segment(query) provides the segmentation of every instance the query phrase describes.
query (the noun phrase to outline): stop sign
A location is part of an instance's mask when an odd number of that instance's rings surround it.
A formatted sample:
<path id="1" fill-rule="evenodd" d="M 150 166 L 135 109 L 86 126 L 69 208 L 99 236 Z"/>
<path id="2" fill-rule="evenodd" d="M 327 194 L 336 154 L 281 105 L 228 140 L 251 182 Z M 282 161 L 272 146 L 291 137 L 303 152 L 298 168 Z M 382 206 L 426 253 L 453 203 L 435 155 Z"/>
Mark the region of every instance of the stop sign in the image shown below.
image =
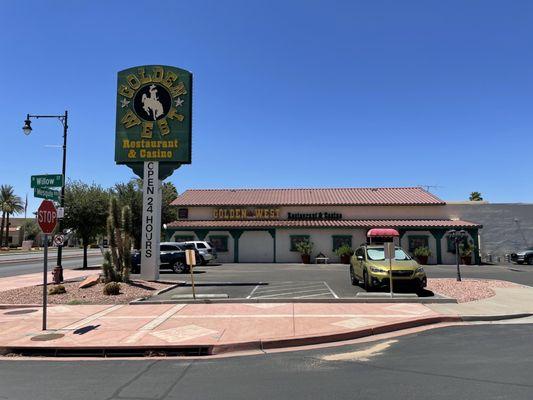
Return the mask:
<path id="1" fill-rule="evenodd" d="M 44 234 L 51 234 L 55 228 L 57 221 L 57 211 L 52 201 L 48 200 L 43 200 L 37 211 L 37 220 L 39 225 L 41 229 Z"/>

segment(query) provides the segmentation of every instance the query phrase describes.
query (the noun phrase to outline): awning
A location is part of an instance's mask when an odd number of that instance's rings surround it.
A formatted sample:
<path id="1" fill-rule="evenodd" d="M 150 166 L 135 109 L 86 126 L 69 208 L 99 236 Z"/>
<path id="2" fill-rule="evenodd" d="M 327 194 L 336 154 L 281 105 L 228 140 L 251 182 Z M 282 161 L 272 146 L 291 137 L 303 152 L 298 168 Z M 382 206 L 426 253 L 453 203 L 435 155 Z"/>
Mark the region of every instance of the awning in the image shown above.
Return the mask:
<path id="1" fill-rule="evenodd" d="M 367 236 L 370 237 L 399 237 L 400 235 L 398 231 L 394 229 L 390 228 L 373 228 L 368 231 Z"/>

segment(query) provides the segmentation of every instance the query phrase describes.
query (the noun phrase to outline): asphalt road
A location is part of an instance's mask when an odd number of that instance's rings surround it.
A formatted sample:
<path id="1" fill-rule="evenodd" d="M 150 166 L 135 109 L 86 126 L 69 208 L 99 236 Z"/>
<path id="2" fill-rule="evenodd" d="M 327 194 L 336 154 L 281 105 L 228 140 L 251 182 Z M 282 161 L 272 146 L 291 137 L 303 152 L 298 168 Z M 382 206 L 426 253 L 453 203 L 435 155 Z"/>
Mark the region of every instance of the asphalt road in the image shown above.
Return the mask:
<path id="1" fill-rule="evenodd" d="M 32 361 L 16 360 L 0 361 L 0 399 L 118 400 L 213 399 L 306 399 L 395 399 L 399 400 L 456 399 L 482 400 L 495 399 L 533 399 L 533 382 L 530 377 L 533 366 L 532 325 L 506 325 L 480 325 L 443 328 L 377 342 L 301 351 L 219 359 L 192 360 L 178 359 L 155 360 Z"/>
<path id="2" fill-rule="evenodd" d="M 0 257 L 0 277 L 6 277 L 41 272 L 43 267 L 43 252 L 28 254 L 3 254 Z M 63 252 L 63 267 L 67 269 L 73 269 L 82 267 L 82 250 L 68 250 Z M 89 250 L 88 255 L 88 266 L 101 264 L 103 260 L 100 250 Z M 56 262 L 57 249 L 52 247 L 49 251 L 49 268 L 53 268 Z"/>

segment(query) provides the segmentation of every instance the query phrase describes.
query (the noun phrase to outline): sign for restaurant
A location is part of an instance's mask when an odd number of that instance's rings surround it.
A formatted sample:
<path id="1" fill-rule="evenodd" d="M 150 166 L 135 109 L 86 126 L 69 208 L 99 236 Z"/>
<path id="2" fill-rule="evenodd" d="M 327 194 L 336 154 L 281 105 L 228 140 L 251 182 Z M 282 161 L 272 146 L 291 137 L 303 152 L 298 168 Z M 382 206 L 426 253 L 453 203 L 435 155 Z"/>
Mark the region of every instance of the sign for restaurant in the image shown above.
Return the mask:
<path id="1" fill-rule="evenodd" d="M 192 105 L 192 73 L 175 67 L 148 65 L 126 69 L 118 73 L 118 81 L 116 113 L 115 162 L 119 164 L 129 164 L 137 173 L 136 168 L 142 170 L 142 164 L 134 164 L 148 161 L 155 161 L 174 164 L 176 169 L 181 164 L 191 164 L 191 127 Z"/>
<path id="2" fill-rule="evenodd" d="M 293 213 L 289 212 L 287 216 L 288 220 L 338 220 L 342 219 L 342 214 L 335 212 L 326 212 L 304 213 Z"/>
<path id="3" fill-rule="evenodd" d="M 279 219 L 280 215 L 280 208 L 218 208 L 213 211 L 213 215 L 214 219 L 221 220 L 246 220 L 255 219 L 260 220 Z"/>

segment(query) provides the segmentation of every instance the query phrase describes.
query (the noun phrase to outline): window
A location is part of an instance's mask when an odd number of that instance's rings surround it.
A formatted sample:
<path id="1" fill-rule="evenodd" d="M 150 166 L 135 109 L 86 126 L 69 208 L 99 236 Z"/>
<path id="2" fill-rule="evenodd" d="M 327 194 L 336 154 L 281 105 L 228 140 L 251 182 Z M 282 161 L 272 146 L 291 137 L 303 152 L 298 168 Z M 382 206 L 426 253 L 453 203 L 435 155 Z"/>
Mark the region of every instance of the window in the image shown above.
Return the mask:
<path id="1" fill-rule="evenodd" d="M 380 261 L 385 260 L 385 253 L 384 248 L 368 248 L 367 251 L 368 259 L 371 260 L 376 261 Z M 395 260 L 399 261 L 403 261 L 410 260 L 410 257 L 400 248 L 395 248 Z"/>
<path id="2" fill-rule="evenodd" d="M 428 237 L 426 236 L 408 236 L 408 248 L 409 252 L 413 253 L 415 249 L 421 247 L 429 247 L 428 244 Z"/>
<path id="3" fill-rule="evenodd" d="M 168 251 L 172 252 L 173 251 L 177 251 L 181 249 L 177 246 L 169 245 L 161 245 L 160 247 L 160 251 L 164 252 L 168 252 Z"/>
<path id="4" fill-rule="evenodd" d="M 333 246 L 332 250 L 334 251 L 336 250 L 340 247 L 344 245 L 348 245 L 351 249 L 352 245 L 352 236 L 350 235 L 334 235 L 332 236 L 333 242 Z"/>
<path id="5" fill-rule="evenodd" d="M 188 208 L 179 208 L 178 211 L 178 218 L 181 219 L 188 219 Z"/>
<path id="6" fill-rule="evenodd" d="M 297 243 L 304 241 L 309 241 L 310 237 L 309 235 L 291 235 L 290 238 L 290 251 L 296 252 L 297 251 L 298 251 L 296 247 Z"/>
<path id="7" fill-rule="evenodd" d="M 218 252 L 228 252 L 228 236 L 224 235 L 219 235 L 221 236 L 210 236 L 209 239 L 210 243 L 214 249 Z M 204 249 L 206 246 L 201 243 L 198 243 L 198 245 L 203 245 Z"/>
<path id="8" fill-rule="evenodd" d="M 174 241 L 179 242 L 183 242 L 192 241 L 194 240 L 194 236 L 190 235 L 177 235 L 175 236 L 174 237 Z"/>

